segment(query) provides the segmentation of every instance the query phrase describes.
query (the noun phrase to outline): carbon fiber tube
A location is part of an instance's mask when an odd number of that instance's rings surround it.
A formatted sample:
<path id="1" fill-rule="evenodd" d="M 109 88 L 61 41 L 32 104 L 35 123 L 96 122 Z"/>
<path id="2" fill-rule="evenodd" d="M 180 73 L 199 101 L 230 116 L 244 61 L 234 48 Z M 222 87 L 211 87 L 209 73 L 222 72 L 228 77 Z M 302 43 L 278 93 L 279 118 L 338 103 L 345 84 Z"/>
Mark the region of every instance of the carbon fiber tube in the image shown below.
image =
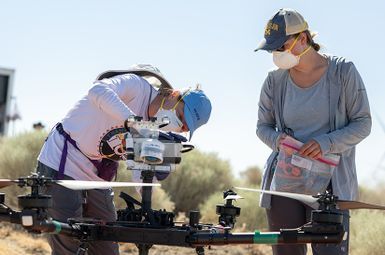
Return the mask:
<path id="1" fill-rule="evenodd" d="M 52 234 L 56 234 L 65 235 L 73 237 L 80 237 L 87 234 L 79 229 L 75 227 L 66 223 L 59 222 L 54 220 L 46 220 L 48 221 L 43 221 L 38 224 L 33 226 L 31 229 L 38 231 L 47 233 Z"/>
<path id="2" fill-rule="evenodd" d="M 297 233 L 275 232 L 260 232 L 256 231 L 258 232 L 242 233 L 196 233 L 191 236 L 188 241 L 192 246 L 213 245 L 241 244 L 291 244 L 320 243 L 340 243 L 342 240 L 343 233 L 325 234 L 318 234 L 298 232 Z"/>

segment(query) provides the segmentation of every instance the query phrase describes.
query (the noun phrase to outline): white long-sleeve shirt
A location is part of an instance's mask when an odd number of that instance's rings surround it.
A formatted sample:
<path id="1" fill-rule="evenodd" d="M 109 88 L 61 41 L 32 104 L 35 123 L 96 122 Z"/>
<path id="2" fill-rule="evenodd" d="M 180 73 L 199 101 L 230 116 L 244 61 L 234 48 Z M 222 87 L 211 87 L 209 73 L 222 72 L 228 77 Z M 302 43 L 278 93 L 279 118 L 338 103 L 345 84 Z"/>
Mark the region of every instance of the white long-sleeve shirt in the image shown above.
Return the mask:
<path id="1" fill-rule="evenodd" d="M 101 180 L 97 175 L 97 171 L 88 158 L 99 160 L 108 155 L 115 154 L 115 158 L 118 152 L 114 151 L 120 141 L 119 135 L 124 129 L 124 121 L 131 115 L 141 116 L 148 120 L 148 109 L 149 105 L 156 96 L 157 92 L 147 81 L 139 76 L 132 74 L 125 74 L 95 82 L 94 85 L 84 97 L 76 103 L 74 107 L 68 112 L 61 122 L 65 130 L 77 144 L 81 152 L 68 142 L 68 151 L 64 174 L 78 180 Z M 64 137 L 54 129 L 50 134 L 41 151 L 38 160 L 42 163 L 58 171 L 62 153 L 62 149 L 64 144 Z M 87 157 L 80 153 L 83 152 Z"/>

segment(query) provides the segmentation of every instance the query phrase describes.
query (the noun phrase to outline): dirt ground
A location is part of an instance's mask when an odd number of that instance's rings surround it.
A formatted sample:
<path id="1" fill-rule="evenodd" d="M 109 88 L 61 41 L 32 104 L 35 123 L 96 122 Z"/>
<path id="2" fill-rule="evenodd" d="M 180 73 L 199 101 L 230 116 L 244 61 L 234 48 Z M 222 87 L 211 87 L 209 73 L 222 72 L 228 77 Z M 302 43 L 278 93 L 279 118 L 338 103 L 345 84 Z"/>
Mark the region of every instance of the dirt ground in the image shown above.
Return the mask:
<path id="1" fill-rule="evenodd" d="M 206 247 L 205 250 L 205 255 L 266 255 L 271 255 L 271 248 L 265 245 L 239 245 L 237 246 L 224 246 L 210 247 L 212 248 Z M 176 255 L 192 255 L 196 254 L 195 249 L 189 248 L 170 247 L 164 246 L 154 246 L 150 251 L 150 255 L 161 255 L 165 254 Z M 122 244 L 120 250 L 122 255 L 137 254 L 137 250 L 135 245 L 129 244 Z"/>
<path id="2" fill-rule="evenodd" d="M 0 223 L 0 255 L 18 255 L 22 254 L 29 255 L 49 255 L 51 250 L 44 235 L 35 235 L 29 234 L 22 229 L 16 229 L 8 224 L 6 223 Z M 235 246 L 227 246 L 205 247 L 205 254 L 207 255 L 264 255 L 270 255 L 271 251 L 270 247 L 266 245 L 239 245 Z M 192 255 L 196 254 L 195 249 L 163 246 L 153 246 L 150 251 L 150 255 L 162 255 L 166 254 L 173 255 Z M 120 245 L 120 249 L 121 255 L 125 255 L 138 254 L 137 247 L 133 244 L 129 244 L 125 243 Z"/>

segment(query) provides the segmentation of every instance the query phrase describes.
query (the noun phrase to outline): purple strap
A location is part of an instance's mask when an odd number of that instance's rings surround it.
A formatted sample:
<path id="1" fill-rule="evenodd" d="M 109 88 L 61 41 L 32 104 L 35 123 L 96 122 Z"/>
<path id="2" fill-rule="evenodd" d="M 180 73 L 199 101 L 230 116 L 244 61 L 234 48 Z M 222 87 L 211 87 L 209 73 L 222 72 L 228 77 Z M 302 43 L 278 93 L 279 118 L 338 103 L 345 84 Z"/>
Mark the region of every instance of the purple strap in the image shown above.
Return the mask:
<path id="1" fill-rule="evenodd" d="M 59 168 L 59 171 L 57 177 L 58 180 L 62 180 L 64 177 L 64 172 L 66 160 L 68 152 L 67 149 L 68 149 L 67 142 L 67 140 L 69 139 L 65 138 L 64 144 L 61 157 Z"/>
<path id="2" fill-rule="evenodd" d="M 60 180 L 64 178 L 64 174 L 65 166 L 66 161 L 68 152 L 68 147 L 67 142 L 69 142 L 76 148 L 80 151 L 75 141 L 70 137 L 68 133 L 65 132 L 63 128 L 62 123 L 58 123 L 55 128 L 64 138 L 65 139 L 60 162 L 58 175 L 57 178 L 58 179 Z"/>
<path id="3" fill-rule="evenodd" d="M 119 165 L 118 162 L 112 161 L 113 160 L 104 159 L 101 161 L 93 160 L 89 158 L 86 156 L 88 158 L 98 171 L 98 176 L 103 179 L 107 181 L 111 181 L 116 175 L 117 171 Z M 70 142 L 75 148 L 81 152 L 81 151 L 78 147 L 75 140 L 72 139 L 68 133 L 66 133 L 63 127 L 62 123 L 58 123 L 55 128 L 64 138 L 64 144 L 61 157 L 57 179 L 59 180 L 64 178 L 65 165 L 67 157 L 68 151 L 68 146 L 67 142 Z"/>

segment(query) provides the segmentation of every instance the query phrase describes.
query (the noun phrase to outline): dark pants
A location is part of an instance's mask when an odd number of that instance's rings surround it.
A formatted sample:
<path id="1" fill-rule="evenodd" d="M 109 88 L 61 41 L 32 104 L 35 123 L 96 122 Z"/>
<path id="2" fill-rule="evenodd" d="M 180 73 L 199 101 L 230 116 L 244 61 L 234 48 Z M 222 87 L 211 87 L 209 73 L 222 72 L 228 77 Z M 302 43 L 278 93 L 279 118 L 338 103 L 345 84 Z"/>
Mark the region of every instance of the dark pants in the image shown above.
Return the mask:
<path id="1" fill-rule="evenodd" d="M 270 231 L 278 231 L 282 228 L 296 228 L 301 226 L 310 221 L 311 208 L 298 201 L 284 197 L 272 196 L 271 205 L 271 209 L 267 209 L 267 215 Z M 313 255 L 348 255 L 348 244 L 349 236 L 339 244 L 311 244 Z M 307 251 L 306 245 L 302 244 L 291 244 L 289 245 L 276 245 L 272 246 L 273 252 L 274 255 L 306 255 Z M 344 215 L 343 224 L 347 233 L 349 233 L 349 211 L 342 211 Z"/>
<path id="2" fill-rule="evenodd" d="M 86 218 L 84 217 L 99 219 L 106 221 L 116 221 L 116 213 L 113 201 L 113 191 L 109 189 L 89 190 L 85 191 L 71 190 L 59 185 L 55 184 L 45 188 L 44 193 L 52 196 L 53 203 L 53 207 L 48 210 L 49 215 L 54 219 L 66 223 L 68 218 Z M 70 237 L 62 235 L 49 235 L 49 241 L 52 251 L 52 255 L 59 255 L 76 254 L 80 244 L 80 242 Z M 115 255 L 119 254 L 118 244 L 110 241 L 95 241 L 89 243 L 88 255 Z M 57 171 L 39 162 L 37 170 L 38 173 L 47 177 L 56 177 Z M 73 179 L 67 176 L 66 175 L 63 179 Z"/>

